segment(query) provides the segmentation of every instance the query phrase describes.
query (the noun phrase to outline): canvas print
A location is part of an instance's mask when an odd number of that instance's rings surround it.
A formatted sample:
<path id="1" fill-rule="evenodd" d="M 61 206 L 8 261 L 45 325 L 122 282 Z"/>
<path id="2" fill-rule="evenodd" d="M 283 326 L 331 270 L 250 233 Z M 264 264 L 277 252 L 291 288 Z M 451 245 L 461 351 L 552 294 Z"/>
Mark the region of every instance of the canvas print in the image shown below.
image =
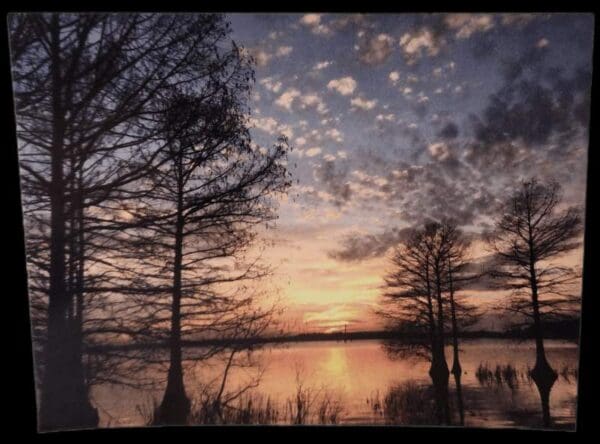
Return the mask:
<path id="1" fill-rule="evenodd" d="M 584 226 L 594 19 L 593 14 L 539 13 L 326 14 L 318 13 L 22 13 L 9 14 L 9 38 L 24 227 L 39 431 L 181 425 L 325 425 L 436 426 L 570 430 L 576 429 Z"/>

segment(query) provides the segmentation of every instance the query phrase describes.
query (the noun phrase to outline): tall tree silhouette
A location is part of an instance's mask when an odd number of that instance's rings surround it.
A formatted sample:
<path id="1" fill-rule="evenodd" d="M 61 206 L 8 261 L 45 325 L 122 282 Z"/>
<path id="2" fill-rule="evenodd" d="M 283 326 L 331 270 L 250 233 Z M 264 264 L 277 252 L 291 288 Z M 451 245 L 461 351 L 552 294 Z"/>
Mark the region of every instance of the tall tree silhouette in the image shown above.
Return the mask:
<path id="1" fill-rule="evenodd" d="M 488 238 L 489 245 L 498 258 L 498 268 L 492 272 L 492 276 L 500 280 L 505 288 L 513 291 L 506 307 L 510 311 L 526 317 L 532 323 L 536 345 L 536 362 L 531 374 L 541 394 L 544 426 L 550 426 L 549 397 L 550 390 L 557 378 L 557 374 L 547 361 L 544 345 L 543 323 L 545 319 L 570 315 L 578 309 L 579 291 L 578 285 L 580 273 L 573 268 L 551 262 L 579 246 L 582 227 L 580 209 L 573 207 L 560 210 L 561 196 L 559 183 L 540 183 L 535 178 L 524 182 L 506 202 L 502 212 L 496 220 L 496 229 Z"/>
<path id="2" fill-rule="evenodd" d="M 155 418 L 156 423 L 184 424 L 190 412 L 190 403 L 184 387 L 182 353 L 182 333 L 189 337 L 215 335 L 226 338 L 231 331 L 241 332 L 245 322 L 264 316 L 268 313 L 255 308 L 251 317 L 241 315 L 253 306 L 254 296 L 251 288 L 239 288 L 268 274 L 269 270 L 254 258 L 246 260 L 248 249 L 256 238 L 256 226 L 276 219 L 273 196 L 288 189 L 289 181 L 286 167 L 287 141 L 283 138 L 270 148 L 259 147 L 251 143 L 247 122 L 245 104 L 251 84 L 252 67 L 236 48 L 221 59 L 221 68 L 202 89 L 188 93 L 177 92 L 169 100 L 163 119 L 169 143 L 160 156 L 164 159 L 151 175 L 151 191 L 137 201 L 131 211 L 135 215 L 128 235 L 132 246 L 131 256 L 123 259 L 138 261 L 132 277 L 144 280 L 139 287 L 142 294 L 147 294 L 146 307 L 160 307 L 148 312 L 147 324 L 154 334 L 167 324 L 170 355 L 166 389 Z"/>
<path id="3" fill-rule="evenodd" d="M 91 247 L 92 238 L 113 230 L 122 202 L 135 197 L 133 182 L 139 181 L 155 164 L 164 140 L 163 127 L 156 118 L 175 84 L 179 89 L 192 88 L 220 67 L 215 61 L 216 45 L 228 33 L 228 25 L 217 15 L 113 14 L 53 14 L 15 14 L 10 16 L 10 38 L 18 141 L 27 234 L 28 269 L 32 278 L 31 293 L 32 309 L 38 321 L 36 331 L 42 334 L 41 374 L 39 416 L 39 429 L 90 426 L 97 424 L 97 414 L 89 403 L 81 356 L 84 318 L 92 294 L 99 295 L 110 278 L 90 280 L 94 264 L 111 265 L 101 259 L 103 240 Z"/>

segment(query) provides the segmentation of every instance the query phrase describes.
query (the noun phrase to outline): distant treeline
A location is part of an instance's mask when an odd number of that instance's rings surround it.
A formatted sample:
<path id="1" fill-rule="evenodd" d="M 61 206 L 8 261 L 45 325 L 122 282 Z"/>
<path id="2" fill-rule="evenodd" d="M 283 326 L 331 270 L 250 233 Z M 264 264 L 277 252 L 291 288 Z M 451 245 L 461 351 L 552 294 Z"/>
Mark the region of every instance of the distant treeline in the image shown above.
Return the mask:
<path id="1" fill-rule="evenodd" d="M 247 342 L 249 349 L 260 344 L 323 341 L 344 341 L 380 339 L 385 340 L 421 341 L 423 337 L 407 334 L 399 335 L 393 332 L 382 330 L 380 331 L 371 331 L 320 333 L 304 333 L 293 335 L 271 337 L 251 338 L 244 341 L 237 341 L 231 345 L 240 346 Z M 545 323 L 544 336 L 548 339 L 564 339 L 577 342 L 579 337 L 579 319 L 574 319 Z M 474 330 L 461 332 L 460 337 L 467 339 L 487 338 L 508 339 L 534 339 L 534 333 L 532 328 L 513 329 L 502 331 Z M 87 347 L 88 352 L 99 352 L 103 350 L 114 349 L 168 348 L 168 343 L 157 342 L 145 344 L 118 344 Z M 183 347 L 227 346 L 229 342 L 221 339 L 203 339 L 182 341 Z"/>

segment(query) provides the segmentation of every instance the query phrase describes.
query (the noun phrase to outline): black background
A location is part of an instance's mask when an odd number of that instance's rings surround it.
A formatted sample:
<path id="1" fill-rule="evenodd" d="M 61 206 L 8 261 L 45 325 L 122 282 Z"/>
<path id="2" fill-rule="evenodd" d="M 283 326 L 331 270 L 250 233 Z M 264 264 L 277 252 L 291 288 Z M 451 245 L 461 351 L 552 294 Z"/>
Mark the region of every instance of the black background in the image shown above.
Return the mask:
<path id="1" fill-rule="evenodd" d="M 2 155 L 0 180 L 6 181 L 0 189 L 0 250 L 4 262 L 0 267 L 0 323 L 3 327 L 1 339 L 0 368 L 9 373 L 0 379 L 1 433 L 26 440 L 35 439 L 64 441 L 65 437 L 79 441 L 95 437 L 105 440 L 123 434 L 137 440 L 152 439 L 165 439 L 165 434 L 175 434 L 178 440 L 191 439 L 201 442 L 219 440 L 249 442 L 270 437 L 280 440 L 288 435 L 301 441 L 315 435 L 334 442 L 353 440 L 373 444 L 377 441 L 409 442 L 417 437 L 411 435 L 426 432 L 433 435 L 429 439 L 457 441 L 468 437 L 480 441 L 493 436 L 501 440 L 511 439 L 516 433 L 529 440 L 573 439 L 584 433 L 597 433 L 598 412 L 596 382 L 600 377 L 595 367 L 593 336 L 596 331 L 596 294 L 594 290 L 596 266 L 592 244 L 598 220 L 595 215 L 593 180 L 597 171 L 596 146 L 598 138 L 597 120 L 600 85 L 598 61 L 598 16 L 595 23 L 594 68 L 588 166 L 588 188 L 586 200 L 586 220 L 579 381 L 577 432 L 537 431 L 502 429 L 466 429 L 442 427 L 315 426 L 303 427 L 270 427 L 258 426 L 236 427 L 215 426 L 193 427 L 112 429 L 36 434 L 36 414 L 23 233 L 18 168 L 6 22 L 8 12 L 46 11 L 52 10 L 73 11 L 224 11 L 239 12 L 277 11 L 292 12 L 441 12 L 452 11 L 497 12 L 591 12 L 589 3 L 573 1 L 553 4 L 546 2 L 480 2 L 413 3 L 389 2 L 333 3 L 306 1 L 296 3 L 228 2 L 203 1 L 181 2 L 171 0 L 167 2 L 116 1 L 89 2 L 57 1 L 45 4 L 26 1 L 3 3 L 0 34 L 2 89 L 1 102 L 3 114 L 0 150 Z M 397 9 L 412 6 L 420 9 Z"/>

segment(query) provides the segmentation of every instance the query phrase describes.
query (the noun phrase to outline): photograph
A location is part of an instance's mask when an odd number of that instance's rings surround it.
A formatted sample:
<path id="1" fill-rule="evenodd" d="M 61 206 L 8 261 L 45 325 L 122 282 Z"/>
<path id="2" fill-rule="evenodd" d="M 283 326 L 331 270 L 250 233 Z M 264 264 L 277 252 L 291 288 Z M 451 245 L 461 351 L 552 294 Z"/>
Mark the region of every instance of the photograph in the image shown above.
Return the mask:
<path id="1" fill-rule="evenodd" d="M 16 12 L 7 14 L 7 66 L 14 110 L 12 149 L 20 196 L 26 293 L 22 295 L 31 335 L 25 346 L 33 361 L 30 382 L 38 433 L 95 429 L 223 426 L 430 428 L 577 431 L 584 257 L 595 16 L 586 12 L 109 12 Z"/>

